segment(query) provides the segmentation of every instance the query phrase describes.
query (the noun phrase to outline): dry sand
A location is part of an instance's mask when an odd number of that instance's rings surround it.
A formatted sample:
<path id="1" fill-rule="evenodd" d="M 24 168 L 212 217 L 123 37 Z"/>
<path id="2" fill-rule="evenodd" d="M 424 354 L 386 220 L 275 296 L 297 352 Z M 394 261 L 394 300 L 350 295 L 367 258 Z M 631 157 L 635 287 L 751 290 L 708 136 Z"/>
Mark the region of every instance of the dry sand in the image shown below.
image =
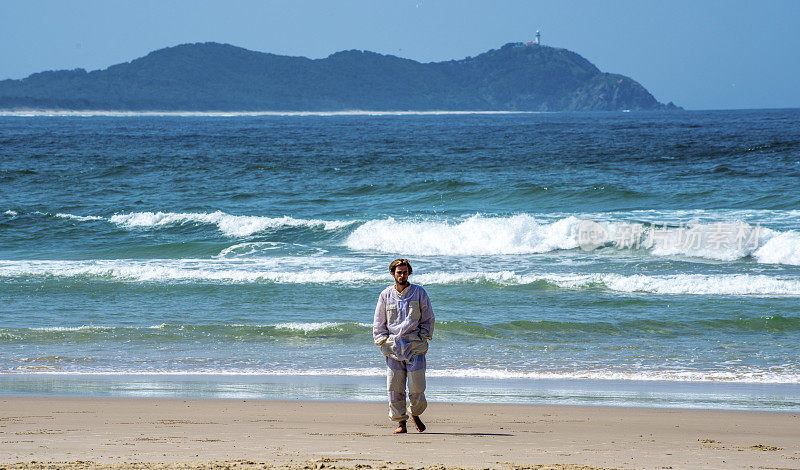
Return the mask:
<path id="1" fill-rule="evenodd" d="M 585 468 L 714 469 L 753 468 L 800 469 L 800 413 L 782 413 L 624 408 L 432 403 L 424 416 L 429 431 L 419 435 L 410 425 L 408 435 L 391 435 L 394 425 L 387 418 L 387 406 L 381 403 L 354 403 L 291 401 L 31 397 L 0 397 L 0 468 L 271 468 L 349 468 L 360 469 L 429 467 L 466 468 L 528 468 L 581 469 Z"/>

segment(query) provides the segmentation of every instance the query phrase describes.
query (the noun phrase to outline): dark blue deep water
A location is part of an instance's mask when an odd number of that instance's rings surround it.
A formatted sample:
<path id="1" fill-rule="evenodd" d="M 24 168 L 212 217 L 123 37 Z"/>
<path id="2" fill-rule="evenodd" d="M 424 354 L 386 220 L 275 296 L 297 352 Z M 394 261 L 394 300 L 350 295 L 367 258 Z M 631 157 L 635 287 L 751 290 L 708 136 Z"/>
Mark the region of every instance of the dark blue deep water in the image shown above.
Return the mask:
<path id="1" fill-rule="evenodd" d="M 382 400 L 382 356 L 372 344 L 370 325 L 378 293 L 389 282 L 388 263 L 401 255 L 413 261 L 412 281 L 426 286 L 438 321 L 428 359 L 429 393 L 432 400 L 573 403 L 800 410 L 800 109 L 677 113 L 183 116 L 0 116 L 0 393 L 352 399 Z"/>

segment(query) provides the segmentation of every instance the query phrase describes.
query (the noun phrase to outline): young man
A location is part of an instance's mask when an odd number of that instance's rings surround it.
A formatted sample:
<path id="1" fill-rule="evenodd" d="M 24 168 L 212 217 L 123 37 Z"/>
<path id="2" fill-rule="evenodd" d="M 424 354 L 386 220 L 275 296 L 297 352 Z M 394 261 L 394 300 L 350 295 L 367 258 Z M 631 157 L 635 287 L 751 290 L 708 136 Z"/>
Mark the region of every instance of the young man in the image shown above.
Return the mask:
<path id="1" fill-rule="evenodd" d="M 406 424 L 410 414 L 416 429 L 422 433 L 426 428 L 419 416 L 428 406 L 424 395 L 427 343 L 432 337 L 434 322 L 434 316 L 428 295 L 422 287 L 409 283 L 408 278 L 413 271 L 409 260 L 401 258 L 393 261 L 390 265 L 389 269 L 395 281 L 394 285 L 388 287 L 380 294 L 374 315 L 373 332 L 375 344 L 380 346 L 387 363 L 387 381 L 389 404 L 389 415 L 391 419 L 400 422 L 394 433 L 407 433 Z M 411 404 L 407 410 L 406 397 L 406 382 L 408 382 L 408 395 Z"/>

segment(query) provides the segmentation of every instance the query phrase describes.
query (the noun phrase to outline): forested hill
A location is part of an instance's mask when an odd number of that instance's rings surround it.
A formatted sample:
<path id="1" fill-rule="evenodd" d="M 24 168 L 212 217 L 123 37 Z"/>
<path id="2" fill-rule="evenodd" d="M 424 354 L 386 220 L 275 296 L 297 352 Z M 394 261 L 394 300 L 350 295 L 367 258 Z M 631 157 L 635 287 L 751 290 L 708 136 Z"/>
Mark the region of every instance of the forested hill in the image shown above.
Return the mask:
<path id="1" fill-rule="evenodd" d="M 293 111 L 380 110 L 521 110 L 544 111 L 577 110 L 637 110 L 672 109 L 674 105 L 662 105 L 639 83 L 623 75 L 604 73 L 581 56 L 568 50 L 536 45 L 528 46 L 516 43 L 460 60 L 426 63 L 365 51 L 350 50 L 335 53 L 323 59 L 283 56 L 252 51 L 226 44 L 196 43 L 160 49 L 133 61 L 90 72 L 81 69 L 40 72 L 20 80 L 0 80 L 0 108 L 68 109 L 81 110 Z"/>

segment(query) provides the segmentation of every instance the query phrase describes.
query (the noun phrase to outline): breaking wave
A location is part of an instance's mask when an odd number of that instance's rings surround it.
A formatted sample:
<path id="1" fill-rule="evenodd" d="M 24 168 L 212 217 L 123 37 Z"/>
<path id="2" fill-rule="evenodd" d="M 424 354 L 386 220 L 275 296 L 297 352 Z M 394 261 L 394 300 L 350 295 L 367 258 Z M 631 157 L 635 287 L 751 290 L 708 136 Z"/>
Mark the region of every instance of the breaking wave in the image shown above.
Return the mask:
<path id="1" fill-rule="evenodd" d="M 487 217 L 476 215 L 456 223 L 429 221 L 398 221 L 393 218 L 369 221 L 357 228 L 346 240 L 347 247 L 353 250 L 369 250 L 394 253 L 408 253 L 418 255 L 484 255 L 542 253 L 560 249 L 578 248 L 576 228 L 579 219 L 570 216 L 552 223 L 543 223 L 529 215 L 517 215 L 509 217 Z"/>
<path id="2" fill-rule="evenodd" d="M 505 217 L 489 217 L 477 215 L 455 222 L 441 221 L 404 221 L 391 218 L 369 221 L 356 228 L 346 239 L 345 244 L 350 250 L 392 253 L 407 253 L 420 256 L 441 255 L 450 256 L 536 254 L 561 250 L 580 249 L 591 251 L 605 248 L 646 251 L 655 256 L 672 256 L 698 258 L 722 261 L 732 261 L 750 257 L 761 263 L 800 265 L 800 233 L 793 230 L 782 232 L 742 222 L 716 222 L 675 225 L 620 221 L 598 221 L 570 216 L 551 221 L 524 214 Z"/>
<path id="3" fill-rule="evenodd" d="M 326 230 L 335 230 L 354 224 L 354 221 L 329 221 L 317 219 L 299 219 L 288 216 L 276 217 L 231 215 L 220 211 L 208 213 L 186 213 L 164 212 L 134 212 L 123 214 L 115 214 L 110 217 L 90 216 L 84 216 L 61 213 L 55 214 L 55 217 L 80 221 L 106 221 L 128 229 L 151 229 L 190 224 L 203 224 L 214 225 L 225 235 L 231 237 L 247 237 L 259 232 L 290 227 L 320 228 Z"/>
<path id="4" fill-rule="evenodd" d="M 215 226 L 225 237 L 246 238 L 258 233 L 301 227 L 310 229 L 341 232 L 343 246 L 356 252 L 402 253 L 414 256 L 476 256 L 541 254 L 564 250 L 579 250 L 600 252 L 604 250 L 634 250 L 654 256 L 700 259 L 728 262 L 739 260 L 750 260 L 766 264 L 800 265 L 800 231 L 795 229 L 779 230 L 741 221 L 721 221 L 685 222 L 669 220 L 677 215 L 699 215 L 691 211 L 675 211 L 661 215 L 670 222 L 657 223 L 571 215 L 558 218 L 521 214 L 509 216 L 487 216 L 479 214 L 457 220 L 425 219 L 401 220 L 390 218 L 365 221 L 306 219 L 287 216 L 279 217 L 236 215 L 217 211 L 209 213 L 197 212 L 135 212 L 116 214 L 109 217 L 56 213 L 53 217 L 85 222 L 105 221 L 126 229 L 153 230 L 192 224 Z M 268 249 L 277 242 L 257 242 L 262 244 L 238 244 L 220 252 L 219 257 L 249 255 Z M 779 220 L 794 215 L 799 211 L 785 211 L 769 216 Z M 706 220 L 714 214 L 700 214 Z"/>
<path id="5" fill-rule="evenodd" d="M 109 217 L 109 221 L 125 228 L 152 228 L 190 223 L 210 224 L 216 225 L 221 232 L 228 236 L 235 237 L 244 237 L 267 230 L 288 227 L 297 227 L 320 228 L 327 230 L 333 230 L 348 226 L 354 222 L 334 221 L 327 221 L 316 219 L 298 219 L 286 216 L 276 218 L 259 216 L 236 216 L 217 211 L 212 213 L 133 212 L 128 214 L 119 214 Z"/>
<path id="6" fill-rule="evenodd" d="M 51 277 L 120 282 L 181 283 L 215 283 L 334 284 L 387 283 L 387 274 L 357 269 L 305 269 L 297 265 L 293 269 L 270 262 L 245 262 L 213 259 L 185 260 L 108 260 L 78 261 L 62 260 L 48 261 L 30 260 L 20 261 L 0 260 L 0 278 L 29 277 Z M 487 271 L 483 272 L 439 272 L 415 274 L 415 282 L 424 285 L 480 284 L 499 286 L 533 285 L 543 288 L 583 289 L 601 289 L 625 293 L 639 293 L 744 296 L 800 296 L 800 278 L 747 274 L 713 274 L 629 275 L 609 273 L 534 273 L 522 274 L 511 271 Z"/>

